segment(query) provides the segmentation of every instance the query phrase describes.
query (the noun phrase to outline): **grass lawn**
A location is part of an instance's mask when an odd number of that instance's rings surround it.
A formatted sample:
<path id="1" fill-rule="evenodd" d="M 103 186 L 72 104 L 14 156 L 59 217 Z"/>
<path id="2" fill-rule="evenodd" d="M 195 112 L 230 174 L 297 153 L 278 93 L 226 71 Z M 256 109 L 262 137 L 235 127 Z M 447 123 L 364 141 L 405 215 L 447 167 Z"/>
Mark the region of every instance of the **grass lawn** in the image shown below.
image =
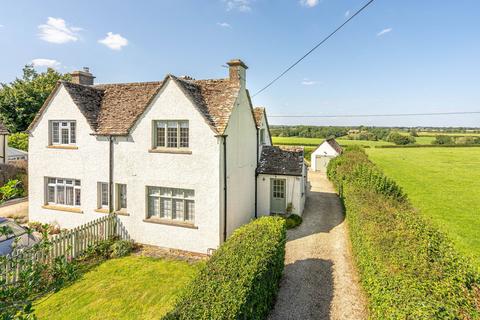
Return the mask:
<path id="1" fill-rule="evenodd" d="M 457 246 L 459 250 L 472 257 L 476 266 L 480 268 L 480 148 L 413 148 L 411 149 L 366 149 L 370 159 L 379 165 L 387 175 L 395 180 L 404 188 L 415 207 L 419 209 L 421 213 L 431 218 L 436 225 L 447 233 Z"/>
<path id="2" fill-rule="evenodd" d="M 201 263 L 191 264 L 186 262 L 135 256 L 128 257 L 106 261 L 85 274 L 82 278 L 71 285 L 37 302 L 34 306 L 39 319 L 73 320 L 78 319 L 158 319 L 170 310 L 176 297 L 195 274 Z"/>

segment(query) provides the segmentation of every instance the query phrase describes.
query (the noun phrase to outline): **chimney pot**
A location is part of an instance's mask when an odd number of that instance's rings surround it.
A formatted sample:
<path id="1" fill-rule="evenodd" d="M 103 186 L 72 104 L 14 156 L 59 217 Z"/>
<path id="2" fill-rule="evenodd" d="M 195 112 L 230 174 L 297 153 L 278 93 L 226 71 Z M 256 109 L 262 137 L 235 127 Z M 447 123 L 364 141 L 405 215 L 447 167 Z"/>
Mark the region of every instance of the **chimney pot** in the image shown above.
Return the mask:
<path id="1" fill-rule="evenodd" d="M 95 77 L 90 73 L 90 69 L 87 67 L 83 67 L 83 70 L 79 71 L 73 71 L 71 74 L 72 79 L 72 83 L 74 83 L 84 85 L 93 85 Z"/>

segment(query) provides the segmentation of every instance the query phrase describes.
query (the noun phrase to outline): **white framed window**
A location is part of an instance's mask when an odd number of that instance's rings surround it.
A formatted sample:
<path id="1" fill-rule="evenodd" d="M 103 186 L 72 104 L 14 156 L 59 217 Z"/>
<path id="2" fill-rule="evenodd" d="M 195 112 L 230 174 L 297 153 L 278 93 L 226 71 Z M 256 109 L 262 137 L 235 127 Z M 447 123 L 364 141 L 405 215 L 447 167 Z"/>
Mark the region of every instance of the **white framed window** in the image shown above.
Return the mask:
<path id="1" fill-rule="evenodd" d="M 157 218 L 194 223 L 195 209 L 194 190 L 162 187 L 147 187 L 148 208 L 147 209 L 147 218 Z"/>
<path id="2" fill-rule="evenodd" d="M 189 122 L 186 120 L 159 120 L 154 122 L 154 131 L 153 148 L 189 148 Z"/>
<path id="3" fill-rule="evenodd" d="M 64 178 L 60 178 L 46 177 L 46 199 L 45 203 L 52 205 L 58 205 L 75 207 L 79 207 L 81 204 L 81 184 L 80 180 Z"/>
<path id="4" fill-rule="evenodd" d="M 109 208 L 109 184 L 105 182 L 99 182 L 98 181 L 97 186 L 98 207 L 99 208 Z"/>
<path id="5" fill-rule="evenodd" d="M 126 211 L 127 207 L 127 188 L 126 184 L 116 184 L 116 210 L 119 211 Z"/>
<path id="6" fill-rule="evenodd" d="M 72 145 L 76 144 L 76 121 L 59 120 L 50 121 L 50 145 Z"/>

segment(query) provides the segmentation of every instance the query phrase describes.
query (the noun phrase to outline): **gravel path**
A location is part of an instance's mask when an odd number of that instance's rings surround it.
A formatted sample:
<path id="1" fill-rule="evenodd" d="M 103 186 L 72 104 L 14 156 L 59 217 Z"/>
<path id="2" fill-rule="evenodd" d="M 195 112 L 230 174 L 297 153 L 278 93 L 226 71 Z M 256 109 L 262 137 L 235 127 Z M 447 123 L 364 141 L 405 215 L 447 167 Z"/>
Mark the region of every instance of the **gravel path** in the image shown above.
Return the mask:
<path id="1" fill-rule="evenodd" d="M 297 229 L 288 230 L 284 274 L 276 304 L 269 317 L 270 320 L 283 319 L 343 319 L 366 319 L 366 311 L 364 299 L 353 264 L 347 230 L 344 220 L 344 215 L 340 201 L 332 185 L 323 174 L 309 171 L 309 179 L 311 188 L 307 195 L 307 201 L 303 216 L 303 222 Z"/>

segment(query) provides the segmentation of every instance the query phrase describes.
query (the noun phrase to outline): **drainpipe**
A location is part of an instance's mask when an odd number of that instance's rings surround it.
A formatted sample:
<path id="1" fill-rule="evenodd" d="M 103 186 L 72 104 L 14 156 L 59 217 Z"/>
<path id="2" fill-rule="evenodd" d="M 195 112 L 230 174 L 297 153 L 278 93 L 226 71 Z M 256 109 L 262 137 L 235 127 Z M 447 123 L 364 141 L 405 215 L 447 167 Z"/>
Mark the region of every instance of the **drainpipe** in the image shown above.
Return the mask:
<path id="1" fill-rule="evenodd" d="M 109 136 L 109 213 L 113 213 L 113 166 L 114 158 L 113 160 L 114 152 L 114 146 L 113 141 L 114 143 L 114 138 L 113 136 Z"/>
<path id="2" fill-rule="evenodd" d="M 227 147 L 226 142 L 227 136 L 223 136 L 223 140 L 224 168 L 223 179 L 224 177 L 224 224 L 223 237 L 223 241 L 225 242 L 227 238 L 227 155 L 226 150 L 227 152 Z"/>
<path id="3" fill-rule="evenodd" d="M 258 188 L 257 183 L 258 173 L 257 175 L 257 170 L 259 162 L 259 145 L 260 147 L 259 140 L 259 130 L 257 127 L 256 134 L 256 159 L 255 178 L 255 192 L 254 203 L 255 207 L 254 209 L 255 219 L 259 218 L 258 217 L 257 201 L 257 190 Z"/>

